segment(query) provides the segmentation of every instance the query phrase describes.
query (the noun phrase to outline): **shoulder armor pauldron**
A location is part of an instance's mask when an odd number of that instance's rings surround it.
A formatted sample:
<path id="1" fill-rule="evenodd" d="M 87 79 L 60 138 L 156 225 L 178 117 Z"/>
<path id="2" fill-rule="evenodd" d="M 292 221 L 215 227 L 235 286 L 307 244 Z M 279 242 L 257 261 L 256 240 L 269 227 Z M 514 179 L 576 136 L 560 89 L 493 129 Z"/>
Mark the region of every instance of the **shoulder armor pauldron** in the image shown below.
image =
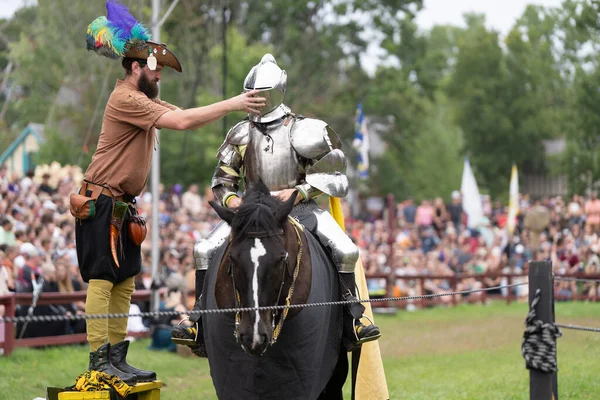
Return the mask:
<path id="1" fill-rule="evenodd" d="M 228 144 L 237 145 L 241 145 L 248 144 L 249 138 L 249 120 L 246 118 L 238 123 L 230 129 L 226 137 L 225 142 Z"/>
<path id="2" fill-rule="evenodd" d="M 249 120 L 246 118 L 238 123 L 230 129 L 224 141 L 218 150 L 217 155 L 217 159 L 227 163 L 231 162 L 232 157 L 235 157 L 235 153 L 234 146 L 248 145 L 249 139 Z"/>
<path id="3" fill-rule="evenodd" d="M 301 156 L 308 159 L 319 159 L 328 153 L 335 149 L 340 149 L 342 145 L 341 141 L 335 131 L 324 121 L 312 118 L 296 117 L 290 132 L 290 141 L 296 152 Z"/>

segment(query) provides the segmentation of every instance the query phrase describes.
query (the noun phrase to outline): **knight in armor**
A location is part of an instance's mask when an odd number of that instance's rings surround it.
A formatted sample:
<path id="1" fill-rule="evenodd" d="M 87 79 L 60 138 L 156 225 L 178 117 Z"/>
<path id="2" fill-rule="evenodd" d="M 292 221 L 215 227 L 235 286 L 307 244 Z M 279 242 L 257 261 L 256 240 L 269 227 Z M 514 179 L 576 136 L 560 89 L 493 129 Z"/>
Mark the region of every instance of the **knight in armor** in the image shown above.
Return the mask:
<path id="1" fill-rule="evenodd" d="M 348 180 L 345 174 L 346 162 L 340 139 L 331 127 L 324 121 L 295 115 L 283 102 L 286 89 L 287 73 L 279 67 L 271 54 L 265 54 L 257 65 L 250 70 L 244 82 L 244 91 L 260 90 L 267 103 L 259 115 L 250 115 L 232 128 L 217 153 L 218 163 L 212 179 L 212 190 L 217 200 L 225 207 L 234 208 L 241 204 L 239 194 L 242 177 L 247 181 L 262 179 L 273 195 L 285 202 L 292 194 L 297 196 L 293 214 L 297 212 L 310 213 L 317 226 L 313 231 L 324 247 L 328 249 L 341 278 L 342 300 L 356 299 L 355 266 L 360 254 L 357 247 L 328 212 L 321 209 L 313 199 L 322 195 L 345 197 L 348 191 Z M 222 220 L 207 237 L 196 244 L 194 250 L 196 269 L 196 297 L 200 298 L 206 272 L 213 256 L 229 237 L 231 227 Z M 348 308 L 344 322 L 344 342 L 347 350 L 351 350 L 365 342 L 378 339 L 380 335 L 379 328 L 375 324 L 365 325 L 361 322 L 364 310 L 363 304 L 357 303 Z M 178 326 L 173 329 L 172 340 L 176 343 L 189 345 L 197 355 L 204 355 L 200 314 L 196 314 L 189 319 L 196 324 L 191 327 Z"/>

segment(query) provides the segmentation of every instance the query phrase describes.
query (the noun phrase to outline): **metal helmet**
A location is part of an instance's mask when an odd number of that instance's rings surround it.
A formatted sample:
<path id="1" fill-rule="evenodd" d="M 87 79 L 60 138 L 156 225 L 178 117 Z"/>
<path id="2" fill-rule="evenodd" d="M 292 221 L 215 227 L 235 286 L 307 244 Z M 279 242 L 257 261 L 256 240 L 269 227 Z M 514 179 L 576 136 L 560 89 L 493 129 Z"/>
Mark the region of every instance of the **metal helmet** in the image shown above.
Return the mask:
<path id="1" fill-rule="evenodd" d="M 244 91 L 248 91 L 257 89 L 261 91 L 260 96 L 266 98 L 266 104 L 261 111 L 260 115 L 251 114 L 250 119 L 257 122 L 269 122 L 282 117 L 285 113 L 273 111 L 281 111 L 286 88 L 287 78 L 287 73 L 279 67 L 273 55 L 266 53 L 259 63 L 253 67 L 247 75 L 244 82 Z M 284 105 L 283 108 L 288 109 Z"/>

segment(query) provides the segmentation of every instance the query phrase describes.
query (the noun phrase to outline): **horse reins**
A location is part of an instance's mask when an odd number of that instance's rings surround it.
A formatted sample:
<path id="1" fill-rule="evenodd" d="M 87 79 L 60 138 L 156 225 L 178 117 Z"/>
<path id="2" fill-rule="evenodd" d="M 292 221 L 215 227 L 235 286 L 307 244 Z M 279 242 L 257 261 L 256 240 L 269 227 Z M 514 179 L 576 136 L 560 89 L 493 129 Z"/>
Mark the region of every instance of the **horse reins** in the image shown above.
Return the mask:
<path id="1" fill-rule="evenodd" d="M 294 269 L 292 282 L 288 291 L 285 302 L 285 306 L 290 306 L 292 297 L 294 292 L 295 285 L 299 272 L 299 268 L 303 253 L 302 241 L 300 233 L 303 229 L 299 222 L 292 217 L 288 218 L 296 234 L 298 248 L 298 252 Z M 279 322 L 275 325 L 275 315 L 277 311 L 273 311 L 272 322 L 273 335 L 270 344 L 272 345 L 276 343 L 281 332 L 290 308 L 285 308 L 281 314 Z M 283 229 L 274 230 L 258 232 L 249 232 L 245 235 L 249 238 L 263 238 L 284 235 Z M 241 306 L 241 300 L 239 292 L 236 288 L 232 267 L 234 263 L 231 263 L 229 270 L 232 280 L 234 295 L 235 307 Z M 239 312 L 236 312 L 235 321 L 234 336 L 239 343 L 239 329 L 241 317 Z M 285 274 L 284 272 L 276 303 L 279 304 L 285 280 Z M 287 267 L 289 262 L 289 258 L 287 255 L 284 261 Z"/>

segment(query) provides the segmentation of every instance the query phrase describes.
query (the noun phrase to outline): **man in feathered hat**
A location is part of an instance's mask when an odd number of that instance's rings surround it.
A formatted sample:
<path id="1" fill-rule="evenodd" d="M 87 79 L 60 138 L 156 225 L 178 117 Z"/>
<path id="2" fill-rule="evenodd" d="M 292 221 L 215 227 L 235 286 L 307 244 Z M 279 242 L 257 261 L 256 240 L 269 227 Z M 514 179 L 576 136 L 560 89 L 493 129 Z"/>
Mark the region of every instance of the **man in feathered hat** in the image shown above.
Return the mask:
<path id="1" fill-rule="evenodd" d="M 141 256 L 140 245 L 146 235 L 144 221 L 138 216 L 134 205 L 136 196 L 140 194 L 149 176 L 152 153 L 156 141 L 155 128 L 165 128 L 177 130 L 196 129 L 218 120 L 234 110 L 258 114 L 265 103 L 265 98 L 253 97 L 258 91 L 249 92 L 208 106 L 182 110 L 158 98 L 158 84 L 163 67 L 168 66 L 181 73 L 181 64 L 165 44 L 153 42 L 146 28 L 133 17 L 124 6 L 113 0 L 107 0 L 107 16 L 98 17 L 89 25 L 87 33 L 87 48 L 109 58 L 121 61 L 125 71 L 125 79 L 118 80 L 106 106 L 97 148 L 87 169 L 82 187 L 71 196 L 71 212 L 76 218 L 76 241 L 80 272 L 84 281 L 89 283 L 86 301 L 86 314 L 128 313 L 134 286 L 134 276 L 141 271 Z M 126 359 L 129 342 L 124 340 L 127 332 L 127 318 L 111 319 L 87 319 L 87 335 L 91 350 L 89 370 L 115 375 L 128 384 L 156 379 L 156 373 L 137 369 L 127 364 Z"/>

